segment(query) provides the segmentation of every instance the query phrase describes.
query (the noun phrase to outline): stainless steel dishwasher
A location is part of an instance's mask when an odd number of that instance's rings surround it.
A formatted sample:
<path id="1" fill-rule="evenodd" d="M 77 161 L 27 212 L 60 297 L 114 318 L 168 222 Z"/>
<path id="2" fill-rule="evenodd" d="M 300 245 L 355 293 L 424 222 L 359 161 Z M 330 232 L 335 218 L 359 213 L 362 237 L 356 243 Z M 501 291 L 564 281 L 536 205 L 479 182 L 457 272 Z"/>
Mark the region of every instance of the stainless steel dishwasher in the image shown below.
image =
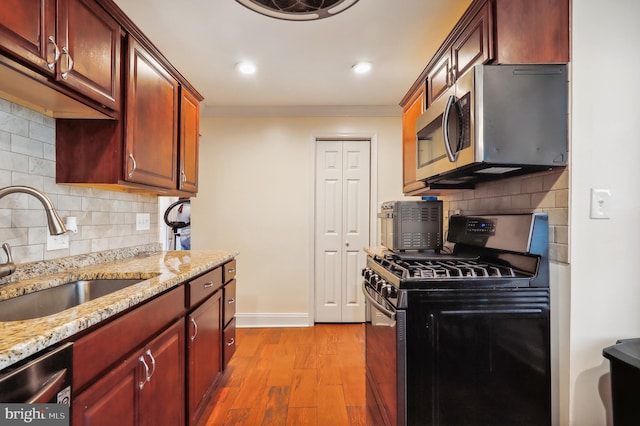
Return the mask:
<path id="1" fill-rule="evenodd" d="M 70 405 L 71 399 L 73 348 L 72 343 L 67 343 L 45 352 L 0 372 L 0 403 L 56 403 Z"/>

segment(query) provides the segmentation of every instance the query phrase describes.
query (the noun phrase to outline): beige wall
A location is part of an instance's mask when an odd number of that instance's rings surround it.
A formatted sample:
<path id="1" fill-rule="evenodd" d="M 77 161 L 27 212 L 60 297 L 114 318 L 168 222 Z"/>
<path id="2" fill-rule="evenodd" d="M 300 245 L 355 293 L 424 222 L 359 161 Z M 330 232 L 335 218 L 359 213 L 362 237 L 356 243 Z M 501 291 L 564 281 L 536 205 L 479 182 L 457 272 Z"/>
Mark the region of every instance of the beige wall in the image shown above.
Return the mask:
<path id="1" fill-rule="evenodd" d="M 24 194 L 12 194 L 0 200 L 0 244 L 7 242 L 11 245 L 14 259 L 18 264 L 154 243 L 159 242 L 158 221 L 158 204 L 156 196 L 131 194 L 55 184 L 55 120 L 47 116 L 0 98 L 0 188 L 12 185 L 28 185 L 45 192 L 51 199 L 63 220 L 68 216 L 76 216 L 79 229 L 78 234 L 69 233 L 70 244 L 68 249 L 46 251 L 47 230 L 45 214 L 41 204 L 34 198 Z M 150 213 L 151 225 L 149 231 L 135 231 L 135 213 Z M 0 264 L 5 262 L 4 252 L 0 251 Z"/>
<path id="2" fill-rule="evenodd" d="M 192 243 L 194 249 L 222 248 L 239 250 L 238 265 L 238 325 L 306 325 L 314 323 L 309 293 L 312 289 L 313 221 L 313 142 L 316 137 L 334 136 L 373 135 L 377 141 L 377 197 L 379 202 L 401 198 L 401 117 L 203 117 L 201 124 L 200 168 L 199 177 L 201 190 L 192 203 Z"/>
<path id="3" fill-rule="evenodd" d="M 640 2 L 633 0 L 612 0 L 605 3 L 595 0 L 573 0 L 572 5 L 572 134 L 570 216 L 570 262 L 571 266 L 570 317 L 571 324 L 570 347 L 570 417 L 572 425 L 587 426 L 604 425 L 610 419 L 604 410 L 609 404 L 609 363 L 602 355 L 602 349 L 615 343 L 617 339 L 640 337 L 640 279 L 638 275 L 640 224 L 638 218 L 640 211 L 640 134 L 638 127 L 640 84 L 635 72 L 640 68 L 640 25 Z M 611 189 L 611 218 L 606 220 L 589 219 L 591 187 Z M 619 78 L 610 79 L 612 63 L 619 70 L 624 70 Z"/>

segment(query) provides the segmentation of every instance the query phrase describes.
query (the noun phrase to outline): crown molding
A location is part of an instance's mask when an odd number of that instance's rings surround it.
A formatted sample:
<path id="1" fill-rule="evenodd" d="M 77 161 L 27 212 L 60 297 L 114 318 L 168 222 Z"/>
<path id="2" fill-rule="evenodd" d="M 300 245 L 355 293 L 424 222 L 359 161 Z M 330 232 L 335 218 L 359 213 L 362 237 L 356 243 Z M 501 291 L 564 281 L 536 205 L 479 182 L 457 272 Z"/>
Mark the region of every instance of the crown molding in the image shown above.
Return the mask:
<path id="1" fill-rule="evenodd" d="M 202 116 L 207 117 L 305 117 L 400 117 L 402 111 L 401 107 L 392 105 L 366 106 L 210 106 L 204 105 L 202 109 Z"/>

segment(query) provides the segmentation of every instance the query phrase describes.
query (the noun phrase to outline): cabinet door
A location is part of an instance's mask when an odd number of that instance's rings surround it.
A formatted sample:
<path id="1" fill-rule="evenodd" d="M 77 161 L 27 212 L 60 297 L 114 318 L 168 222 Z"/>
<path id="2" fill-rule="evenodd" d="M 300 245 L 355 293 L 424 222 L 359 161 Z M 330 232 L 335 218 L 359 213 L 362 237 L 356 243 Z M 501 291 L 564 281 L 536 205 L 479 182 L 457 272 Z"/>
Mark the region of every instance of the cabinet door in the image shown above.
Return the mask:
<path id="1" fill-rule="evenodd" d="M 426 98 L 427 104 L 424 106 L 428 107 L 453 84 L 451 72 L 451 58 L 450 51 L 446 50 L 442 55 L 435 63 L 435 64 L 427 73 L 427 81 L 428 89 Z"/>
<path id="2" fill-rule="evenodd" d="M 402 142 L 403 164 L 403 192 L 408 193 L 415 190 L 424 188 L 427 185 L 423 182 L 416 182 L 416 175 L 417 166 L 416 155 L 417 144 L 416 127 L 416 120 L 423 112 L 425 108 L 425 87 L 423 84 L 411 98 L 408 103 L 403 109 L 402 118 Z"/>
<path id="3" fill-rule="evenodd" d="M 55 0 L 1 0 L 0 5 L 0 48 L 50 74 L 54 74 L 55 64 Z"/>
<path id="4" fill-rule="evenodd" d="M 234 317 L 225 327 L 223 333 L 223 364 L 225 370 L 236 349 L 236 321 Z"/>
<path id="5" fill-rule="evenodd" d="M 145 385 L 140 391 L 140 424 L 151 426 L 165 425 L 178 426 L 184 425 L 184 335 L 184 321 L 180 320 L 146 346 L 142 352 L 151 370 L 149 379 Z"/>
<path id="6" fill-rule="evenodd" d="M 71 87 L 78 92 L 115 111 L 120 111 L 121 73 L 121 40 L 120 27 L 117 22 L 92 0 L 58 0 L 58 16 L 57 39 L 61 52 L 57 70 L 57 78 L 66 85 Z"/>
<path id="7" fill-rule="evenodd" d="M 198 164 L 199 140 L 199 129 L 200 103 L 193 95 L 182 88 L 181 105 L 180 163 L 180 178 L 179 189 L 195 193 L 197 192 Z"/>
<path id="8" fill-rule="evenodd" d="M 461 34 L 454 42 L 451 49 L 452 61 L 452 79 L 455 80 L 477 64 L 484 64 L 493 58 L 493 47 L 491 2 L 487 2 L 478 12 Z"/>
<path id="9" fill-rule="evenodd" d="M 236 281 L 235 279 L 225 285 L 223 295 L 224 293 L 224 319 L 223 323 L 225 326 L 235 317 L 236 309 Z"/>
<path id="10" fill-rule="evenodd" d="M 94 384 L 74 398 L 72 406 L 72 424 L 76 426 L 88 425 L 95 426 L 133 426 L 137 424 L 138 413 L 136 403 L 139 386 L 144 380 L 144 374 L 137 356 L 133 356 L 124 361 Z"/>
<path id="11" fill-rule="evenodd" d="M 190 422 L 194 423 L 201 414 L 206 405 L 207 398 L 212 387 L 222 370 L 221 348 L 222 344 L 222 291 L 218 291 L 187 317 L 188 323 L 188 330 L 187 354 L 188 360 L 187 381 L 188 417 Z"/>
<path id="12" fill-rule="evenodd" d="M 127 81 L 128 86 L 126 102 L 125 141 L 125 163 L 127 167 L 125 181 L 146 184 L 162 188 L 177 189 L 178 129 L 178 83 L 156 59 L 131 37 L 129 37 L 129 75 Z"/>
<path id="13" fill-rule="evenodd" d="M 126 181 L 150 185 L 161 188 L 177 189 L 178 123 L 179 84 L 156 59 L 131 37 L 129 37 L 128 58 L 128 86 L 126 103 L 125 146 Z"/>

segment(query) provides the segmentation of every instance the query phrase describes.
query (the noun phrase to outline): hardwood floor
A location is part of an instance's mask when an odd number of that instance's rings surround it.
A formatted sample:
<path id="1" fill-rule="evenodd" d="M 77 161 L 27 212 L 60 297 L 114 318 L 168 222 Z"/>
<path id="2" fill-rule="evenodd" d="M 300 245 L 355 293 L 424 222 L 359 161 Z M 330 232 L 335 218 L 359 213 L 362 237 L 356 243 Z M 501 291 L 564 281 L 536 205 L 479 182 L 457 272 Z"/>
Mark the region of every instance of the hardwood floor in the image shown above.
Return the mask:
<path id="1" fill-rule="evenodd" d="M 306 425 L 366 425 L 365 391 L 364 324 L 319 324 L 309 328 L 281 328 L 237 329 L 237 346 L 236 351 L 198 426 L 263 425 L 293 426 Z"/>

